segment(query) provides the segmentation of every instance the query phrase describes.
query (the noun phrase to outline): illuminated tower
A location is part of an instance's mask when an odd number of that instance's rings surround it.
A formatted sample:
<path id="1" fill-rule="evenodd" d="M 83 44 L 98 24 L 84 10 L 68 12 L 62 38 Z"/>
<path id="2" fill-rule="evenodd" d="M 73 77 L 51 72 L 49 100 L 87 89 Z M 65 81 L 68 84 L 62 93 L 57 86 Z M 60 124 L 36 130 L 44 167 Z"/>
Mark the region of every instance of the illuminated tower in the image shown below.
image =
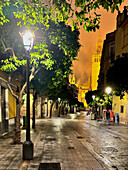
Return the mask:
<path id="1" fill-rule="evenodd" d="M 75 84 L 75 75 L 73 74 L 72 78 L 70 75 L 69 82 L 71 84 Z"/>
<path id="2" fill-rule="evenodd" d="M 83 84 L 82 85 L 80 81 L 79 84 L 77 86 L 79 90 L 78 97 L 78 101 L 83 103 L 84 105 L 84 107 L 88 107 L 85 97 L 86 93 L 91 90 L 91 84 L 90 77 L 89 77 L 87 82 Z"/>
<path id="3" fill-rule="evenodd" d="M 100 65 L 102 50 L 102 43 L 101 36 L 98 38 L 98 42 L 96 44 L 96 49 L 93 54 L 92 59 L 92 91 L 95 90 L 97 90 L 98 82 L 97 83 L 100 69 Z"/>

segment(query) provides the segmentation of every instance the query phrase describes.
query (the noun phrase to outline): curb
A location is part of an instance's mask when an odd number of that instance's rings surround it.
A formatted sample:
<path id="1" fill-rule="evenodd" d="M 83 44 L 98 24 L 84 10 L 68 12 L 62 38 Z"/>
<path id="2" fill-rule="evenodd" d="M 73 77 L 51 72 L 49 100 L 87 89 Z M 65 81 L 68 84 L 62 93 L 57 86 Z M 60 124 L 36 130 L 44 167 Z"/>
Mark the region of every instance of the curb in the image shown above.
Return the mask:
<path id="1" fill-rule="evenodd" d="M 125 136 L 119 133 L 109 129 L 105 129 L 107 131 L 119 136 L 127 140 L 128 140 L 128 137 Z M 86 121 L 87 124 L 94 126 L 98 128 L 102 128 L 97 125 Z M 109 124 L 108 126 L 105 126 L 108 128 Z"/>

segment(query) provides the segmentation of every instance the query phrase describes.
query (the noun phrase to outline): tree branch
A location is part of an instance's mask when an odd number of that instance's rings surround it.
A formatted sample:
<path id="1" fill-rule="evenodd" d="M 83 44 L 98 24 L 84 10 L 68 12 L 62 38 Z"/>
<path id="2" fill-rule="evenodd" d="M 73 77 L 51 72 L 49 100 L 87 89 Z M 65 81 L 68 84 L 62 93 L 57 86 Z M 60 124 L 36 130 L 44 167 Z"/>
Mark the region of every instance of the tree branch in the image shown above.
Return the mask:
<path id="1" fill-rule="evenodd" d="M 22 88 L 20 92 L 20 101 L 22 99 L 23 93 L 27 84 L 27 83 L 26 81 Z"/>
<path id="2" fill-rule="evenodd" d="M 31 81 L 38 72 L 42 67 L 38 68 L 35 72 L 35 68 L 33 67 L 32 67 L 30 76 L 29 77 L 29 82 L 31 82 Z M 27 85 L 27 83 L 26 81 L 22 88 L 20 94 L 20 101 L 22 99 L 23 93 Z"/>
<path id="3" fill-rule="evenodd" d="M 4 48 L 4 50 L 5 52 L 9 50 L 11 50 L 14 58 L 16 58 L 13 48 L 9 47 L 7 49 L 4 42 L 1 37 L 0 40 Z"/>
<path id="4" fill-rule="evenodd" d="M 14 93 L 9 83 L 7 81 L 7 85 L 11 93 L 16 99 L 17 100 L 19 100 L 19 96 L 14 94 Z"/>
<path id="5" fill-rule="evenodd" d="M 35 71 L 34 76 L 40 71 L 43 66 L 41 67 L 40 67 Z"/>
<path id="6" fill-rule="evenodd" d="M 35 69 L 36 68 L 32 67 L 30 76 L 29 77 L 29 82 L 31 82 L 31 81 L 34 77 L 34 73 Z"/>

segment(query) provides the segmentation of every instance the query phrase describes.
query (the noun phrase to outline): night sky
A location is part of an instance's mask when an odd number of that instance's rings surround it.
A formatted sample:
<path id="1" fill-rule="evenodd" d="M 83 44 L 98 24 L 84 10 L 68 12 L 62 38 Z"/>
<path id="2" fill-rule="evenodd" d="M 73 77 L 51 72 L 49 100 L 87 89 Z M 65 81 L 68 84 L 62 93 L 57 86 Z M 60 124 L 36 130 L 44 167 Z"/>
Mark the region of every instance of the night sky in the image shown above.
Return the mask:
<path id="1" fill-rule="evenodd" d="M 116 19 L 118 12 L 116 11 L 113 13 L 105 11 L 107 10 L 101 9 L 96 11 L 101 14 L 101 19 L 100 28 L 99 30 L 95 32 L 91 32 L 87 33 L 81 26 L 80 31 L 80 42 L 82 46 L 80 49 L 79 54 L 78 52 L 78 57 L 77 57 L 79 61 L 77 61 L 73 62 L 73 74 L 74 72 L 76 79 L 77 84 L 79 81 L 84 84 L 88 79 L 91 73 L 91 58 L 95 49 L 96 45 L 96 43 L 98 39 L 99 31 L 100 33 L 103 41 L 105 38 L 107 33 L 113 32 L 116 28 Z M 122 12 L 124 6 L 128 6 L 128 0 L 124 0 L 126 1 L 121 5 L 120 10 Z"/>

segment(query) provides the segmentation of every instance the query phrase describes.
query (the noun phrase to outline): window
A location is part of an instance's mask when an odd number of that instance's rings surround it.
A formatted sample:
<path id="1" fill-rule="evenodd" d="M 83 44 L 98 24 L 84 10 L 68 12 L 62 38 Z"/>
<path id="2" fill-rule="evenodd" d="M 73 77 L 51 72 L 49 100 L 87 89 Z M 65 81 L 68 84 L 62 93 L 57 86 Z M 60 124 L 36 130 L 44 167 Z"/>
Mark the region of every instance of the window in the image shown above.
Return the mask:
<path id="1" fill-rule="evenodd" d="M 98 58 L 94 58 L 96 59 L 93 61 L 98 62 Z"/>
<path id="2" fill-rule="evenodd" d="M 124 106 L 121 106 L 121 113 L 125 112 L 124 111 Z"/>
<path id="3" fill-rule="evenodd" d="M 123 47 L 127 46 L 128 44 L 128 25 L 126 25 L 124 29 L 124 33 L 123 42 Z"/>
<path id="4" fill-rule="evenodd" d="M 111 62 L 112 63 L 113 63 L 115 54 L 115 42 L 113 41 L 114 42 L 110 42 L 109 45 L 109 55 Z"/>

